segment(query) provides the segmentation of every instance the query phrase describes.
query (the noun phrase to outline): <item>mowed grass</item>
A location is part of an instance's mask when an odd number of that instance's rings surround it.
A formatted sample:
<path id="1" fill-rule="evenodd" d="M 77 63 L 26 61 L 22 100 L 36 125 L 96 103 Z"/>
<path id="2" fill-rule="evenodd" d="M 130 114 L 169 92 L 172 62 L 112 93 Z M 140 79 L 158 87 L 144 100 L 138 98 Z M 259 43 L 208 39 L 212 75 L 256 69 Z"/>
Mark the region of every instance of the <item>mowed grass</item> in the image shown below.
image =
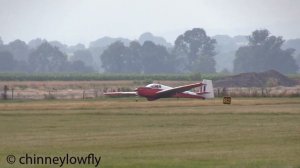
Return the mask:
<path id="1" fill-rule="evenodd" d="M 168 99 L 149 102 L 142 99 L 137 102 L 133 99 L 123 99 L 77 100 L 30 101 L 0 102 L 0 167 L 9 168 L 13 166 L 6 163 L 6 155 L 11 154 L 22 157 L 25 153 L 46 156 L 63 156 L 67 153 L 76 156 L 85 156 L 92 152 L 102 157 L 100 167 L 110 168 L 114 167 L 127 168 L 152 167 L 156 168 L 213 167 L 227 168 L 231 167 L 244 168 L 276 167 L 300 168 L 300 98 L 233 98 L 232 105 L 223 105 L 221 99 L 210 100 Z M 32 165 L 24 166 L 16 163 L 13 167 L 59 167 L 58 165 Z M 94 165 L 65 165 L 62 167 L 94 167 Z"/>

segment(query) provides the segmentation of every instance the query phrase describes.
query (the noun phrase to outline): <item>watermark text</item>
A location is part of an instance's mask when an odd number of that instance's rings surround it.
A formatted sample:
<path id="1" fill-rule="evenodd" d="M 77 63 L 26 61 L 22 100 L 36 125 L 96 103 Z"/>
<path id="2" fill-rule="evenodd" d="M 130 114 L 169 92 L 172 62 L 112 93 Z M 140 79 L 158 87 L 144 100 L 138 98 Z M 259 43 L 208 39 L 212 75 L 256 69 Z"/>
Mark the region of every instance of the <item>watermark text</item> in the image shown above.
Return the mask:
<path id="1" fill-rule="evenodd" d="M 46 156 L 27 153 L 18 157 L 14 155 L 8 155 L 6 158 L 7 163 L 10 164 L 15 164 L 17 163 L 23 165 L 55 165 L 61 167 L 65 165 L 94 165 L 94 167 L 100 167 L 101 156 L 97 156 L 93 153 L 87 154 L 89 155 L 81 156 L 69 155 L 68 153 L 62 156 Z"/>

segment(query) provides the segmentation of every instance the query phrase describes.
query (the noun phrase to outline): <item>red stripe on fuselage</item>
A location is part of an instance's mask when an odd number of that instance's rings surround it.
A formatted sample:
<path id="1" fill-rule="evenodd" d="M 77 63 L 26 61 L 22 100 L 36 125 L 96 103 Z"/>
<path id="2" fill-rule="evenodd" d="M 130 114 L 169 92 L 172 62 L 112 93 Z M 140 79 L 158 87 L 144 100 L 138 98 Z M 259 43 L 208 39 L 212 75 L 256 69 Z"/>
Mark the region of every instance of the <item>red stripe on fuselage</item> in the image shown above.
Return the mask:
<path id="1" fill-rule="evenodd" d="M 155 100 L 160 98 L 164 98 L 162 97 L 157 97 L 156 94 L 158 92 L 162 90 L 162 89 L 151 88 L 145 87 L 141 87 L 136 90 L 138 95 L 141 96 L 145 97 L 149 100 L 152 101 L 150 100 Z M 170 97 L 177 98 L 190 98 L 205 99 L 203 96 L 198 95 L 194 95 L 186 93 L 182 92 L 184 93 L 177 93 L 174 95 Z"/>
<path id="2" fill-rule="evenodd" d="M 154 98 L 157 92 L 161 91 L 161 89 L 152 88 L 144 87 L 139 87 L 137 90 L 137 94 L 140 96 L 152 98 L 152 97 Z"/>

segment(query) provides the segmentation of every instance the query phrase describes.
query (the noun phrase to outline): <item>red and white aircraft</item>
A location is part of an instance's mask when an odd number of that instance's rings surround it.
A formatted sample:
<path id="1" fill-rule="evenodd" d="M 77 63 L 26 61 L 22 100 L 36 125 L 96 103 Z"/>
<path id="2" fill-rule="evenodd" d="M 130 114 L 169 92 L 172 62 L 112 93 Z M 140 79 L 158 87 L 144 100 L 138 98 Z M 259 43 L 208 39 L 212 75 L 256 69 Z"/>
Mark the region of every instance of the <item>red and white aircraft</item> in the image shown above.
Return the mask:
<path id="1" fill-rule="evenodd" d="M 144 87 L 140 87 L 136 89 L 135 88 L 135 92 L 108 92 L 104 93 L 104 95 L 111 96 L 138 96 L 145 97 L 150 101 L 156 100 L 162 98 L 190 98 L 205 99 L 209 99 L 214 98 L 214 94 L 212 82 L 211 80 L 203 80 L 202 82 L 198 83 L 181 86 L 175 87 L 171 87 L 160 84 L 150 84 Z M 194 92 L 188 90 L 190 90 L 197 87 L 200 87 L 199 92 Z"/>

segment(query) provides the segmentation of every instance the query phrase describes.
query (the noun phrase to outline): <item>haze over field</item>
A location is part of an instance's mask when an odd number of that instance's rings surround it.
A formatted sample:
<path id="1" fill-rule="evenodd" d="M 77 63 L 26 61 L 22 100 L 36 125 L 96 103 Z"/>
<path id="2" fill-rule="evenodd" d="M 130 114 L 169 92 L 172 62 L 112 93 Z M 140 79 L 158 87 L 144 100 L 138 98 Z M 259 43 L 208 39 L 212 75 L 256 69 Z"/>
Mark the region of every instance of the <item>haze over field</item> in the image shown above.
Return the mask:
<path id="1" fill-rule="evenodd" d="M 160 0 L 43 0 L 0 0 L 0 72 L 73 72 L 88 73 L 93 72 L 116 73 L 152 74 L 165 73 L 211 73 L 222 72 L 226 73 L 261 72 L 273 69 L 286 74 L 299 73 L 300 61 L 300 22 L 300 9 L 300 1 L 294 0 L 266 0 L 262 1 L 232 0 L 228 1 L 220 0 Z"/>
<path id="2" fill-rule="evenodd" d="M 300 19 L 297 17 L 300 16 L 300 1 L 296 0 L 232 0 L 228 1 L 220 0 L 131 0 L 37 0 L 0 0 L 0 35 L 3 41 L 8 42 L 16 39 L 20 39 L 27 42 L 35 38 L 45 38 L 50 41 L 57 40 L 69 45 L 80 43 L 88 44 L 92 41 L 104 36 L 119 37 L 125 37 L 132 40 L 138 38 L 141 33 L 148 32 L 152 32 L 153 34 L 165 37 L 169 42 L 173 43 L 177 36 L 183 32 L 194 27 L 200 27 L 205 29 L 210 36 L 218 34 L 227 34 L 231 36 L 240 35 L 247 35 L 256 29 L 266 28 L 274 34 L 282 36 L 286 39 L 300 38 Z"/>

